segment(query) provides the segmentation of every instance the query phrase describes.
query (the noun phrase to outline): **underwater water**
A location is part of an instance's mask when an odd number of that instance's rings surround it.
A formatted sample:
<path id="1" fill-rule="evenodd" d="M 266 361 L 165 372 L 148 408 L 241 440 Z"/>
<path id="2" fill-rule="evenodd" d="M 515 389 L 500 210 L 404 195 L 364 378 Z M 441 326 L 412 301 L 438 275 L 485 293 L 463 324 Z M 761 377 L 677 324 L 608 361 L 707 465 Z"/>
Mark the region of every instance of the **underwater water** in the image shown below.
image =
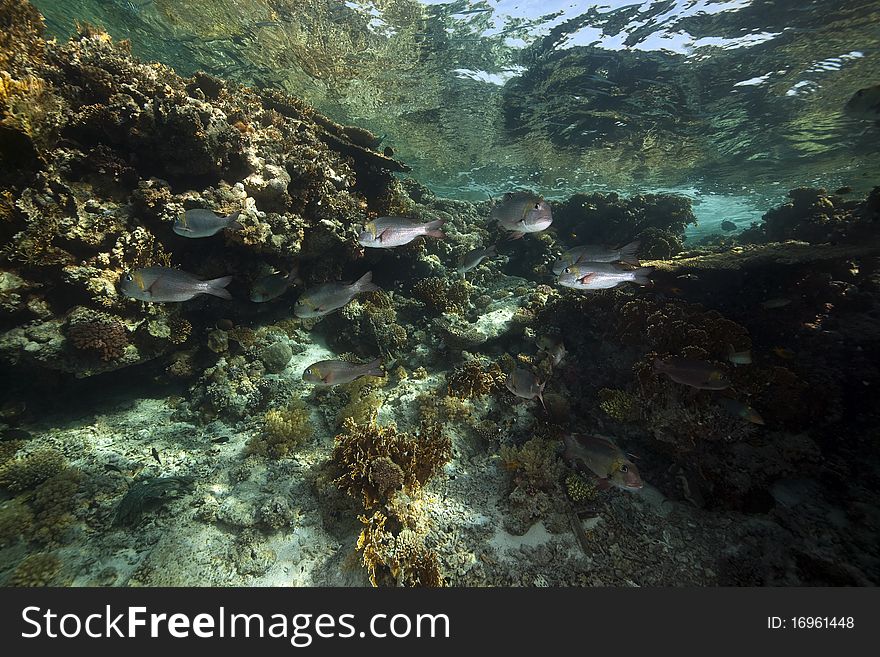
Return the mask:
<path id="1" fill-rule="evenodd" d="M 879 582 L 880 314 L 880 3 L 867 1 L 675 0 L 656 2 L 337 0 L 0 0 L 0 584 L 20 586 L 717 586 L 874 585 Z"/>

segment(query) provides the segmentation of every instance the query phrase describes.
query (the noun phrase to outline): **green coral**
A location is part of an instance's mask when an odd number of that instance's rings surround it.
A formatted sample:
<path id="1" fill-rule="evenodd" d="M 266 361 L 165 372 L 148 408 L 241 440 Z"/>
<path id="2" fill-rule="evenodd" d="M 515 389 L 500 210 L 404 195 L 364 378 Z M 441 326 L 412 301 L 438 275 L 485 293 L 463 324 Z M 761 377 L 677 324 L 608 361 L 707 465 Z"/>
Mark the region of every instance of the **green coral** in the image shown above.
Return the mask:
<path id="1" fill-rule="evenodd" d="M 263 434 L 250 438 L 245 450 L 245 454 L 255 454 L 276 459 L 284 458 L 303 445 L 312 437 L 313 427 L 308 407 L 301 399 L 294 399 L 285 409 L 271 409 L 265 414 Z"/>
<path id="2" fill-rule="evenodd" d="M 640 416 L 637 400 L 633 395 L 622 390 L 603 388 L 599 390 L 600 408 L 610 417 L 620 422 L 630 422 L 637 421 Z"/>
<path id="3" fill-rule="evenodd" d="M 597 494 L 597 488 L 593 483 L 585 479 L 582 475 L 572 472 L 567 475 L 564 481 L 565 487 L 570 499 L 576 503 L 582 503 L 594 499 Z"/>
<path id="4" fill-rule="evenodd" d="M 377 377 L 362 377 L 352 382 L 346 386 L 349 397 L 347 404 L 341 408 L 337 416 L 337 422 L 340 427 L 348 418 L 358 424 L 367 424 L 374 421 L 383 402 L 384 398 L 374 382 Z M 384 382 L 388 377 L 378 380 Z"/>

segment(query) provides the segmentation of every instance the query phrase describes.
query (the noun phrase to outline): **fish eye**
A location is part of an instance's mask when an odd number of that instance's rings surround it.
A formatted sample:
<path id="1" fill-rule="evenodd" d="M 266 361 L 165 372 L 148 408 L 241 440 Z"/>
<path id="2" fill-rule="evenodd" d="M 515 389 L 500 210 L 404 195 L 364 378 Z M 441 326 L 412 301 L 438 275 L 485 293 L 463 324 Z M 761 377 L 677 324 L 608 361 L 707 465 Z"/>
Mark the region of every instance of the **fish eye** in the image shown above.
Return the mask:
<path id="1" fill-rule="evenodd" d="M 862 89 L 857 92 L 857 96 L 861 97 L 862 96 L 864 95 L 864 89 Z"/>
<path id="2" fill-rule="evenodd" d="M 536 210 L 540 209 L 540 203 L 535 203 L 534 208 Z"/>
<path id="3" fill-rule="evenodd" d="M 620 471 L 623 473 L 629 472 L 628 471 L 628 466 L 624 464 L 623 463 L 620 467 Z"/>
<path id="4" fill-rule="evenodd" d="M 129 282 L 133 281 L 133 277 L 131 273 L 126 273 L 125 278 L 126 281 Z"/>
<path id="5" fill-rule="evenodd" d="M 570 267 L 566 267 L 563 272 L 563 273 L 568 274 L 572 273 Z"/>
<path id="6" fill-rule="evenodd" d="M 306 374 L 310 374 L 309 375 L 313 374 L 312 369 L 313 368 L 307 368 L 306 370 Z"/>

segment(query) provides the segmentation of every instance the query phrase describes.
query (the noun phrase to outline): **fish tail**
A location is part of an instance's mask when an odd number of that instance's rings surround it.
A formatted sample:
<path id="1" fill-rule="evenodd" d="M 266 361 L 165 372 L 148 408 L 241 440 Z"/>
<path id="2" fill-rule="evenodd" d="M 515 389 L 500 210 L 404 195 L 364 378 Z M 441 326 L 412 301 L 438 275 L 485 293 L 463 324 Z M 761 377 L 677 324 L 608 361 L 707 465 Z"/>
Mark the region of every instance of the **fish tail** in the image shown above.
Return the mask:
<path id="1" fill-rule="evenodd" d="M 239 220 L 241 215 L 241 211 L 235 211 L 227 217 L 227 222 L 226 229 L 234 231 L 240 231 L 245 227 Z"/>
<path id="2" fill-rule="evenodd" d="M 491 244 L 485 251 L 487 257 L 489 256 L 493 256 L 497 255 L 497 245 L 495 244 Z"/>
<path id="3" fill-rule="evenodd" d="M 364 369 L 366 375 L 372 376 L 381 377 L 385 376 L 385 372 L 382 366 L 382 358 L 378 358 L 373 361 L 369 363 L 365 364 Z"/>
<path id="4" fill-rule="evenodd" d="M 354 289 L 358 292 L 379 291 L 381 288 L 372 282 L 372 271 L 370 271 L 365 274 L 353 284 Z"/>
<path id="5" fill-rule="evenodd" d="M 664 362 L 659 358 L 655 358 L 653 364 L 656 371 L 662 372 L 666 372 L 666 366 Z"/>
<path id="6" fill-rule="evenodd" d="M 632 280 L 636 283 L 640 285 L 647 285 L 651 283 L 649 276 L 653 271 L 655 269 L 652 267 L 640 267 L 632 272 L 634 277 Z"/>
<path id="7" fill-rule="evenodd" d="M 439 228 L 444 224 L 445 220 L 441 218 L 427 223 L 425 226 L 425 235 L 443 239 L 445 235 Z"/>
<path id="8" fill-rule="evenodd" d="M 635 240 L 620 248 L 619 259 L 620 262 L 632 265 L 638 267 L 640 264 L 636 253 L 640 245 L 640 240 Z"/>
<path id="9" fill-rule="evenodd" d="M 231 299 L 232 295 L 225 288 L 232 280 L 233 276 L 226 276 L 206 281 L 206 288 L 205 293 L 224 299 Z"/>

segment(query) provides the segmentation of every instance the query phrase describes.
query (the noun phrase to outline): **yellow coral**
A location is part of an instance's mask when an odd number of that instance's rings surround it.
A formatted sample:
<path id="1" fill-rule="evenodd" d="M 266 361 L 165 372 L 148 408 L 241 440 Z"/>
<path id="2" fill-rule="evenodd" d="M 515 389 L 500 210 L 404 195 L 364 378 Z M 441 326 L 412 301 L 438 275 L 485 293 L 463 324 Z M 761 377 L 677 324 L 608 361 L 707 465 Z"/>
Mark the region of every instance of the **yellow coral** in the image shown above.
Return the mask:
<path id="1" fill-rule="evenodd" d="M 466 399 L 487 395 L 503 389 L 506 378 L 500 366 L 496 363 L 485 365 L 475 359 L 466 362 L 454 369 L 451 373 L 447 374 L 447 391 L 450 396 Z"/>
<path id="2" fill-rule="evenodd" d="M 19 498 L 0 503 L 0 548 L 6 547 L 13 544 L 21 538 L 29 535 L 33 519 L 33 515 L 29 508 L 21 502 Z"/>
<path id="3" fill-rule="evenodd" d="M 638 405 L 634 396 L 624 391 L 615 389 L 602 388 L 599 392 L 600 408 L 608 415 L 612 418 L 620 422 L 633 422 L 638 420 L 640 416 Z"/>
<path id="4" fill-rule="evenodd" d="M 385 529 L 388 517 L 377 510 L 368 518 L 362 514 L 358 519 L 365 525 L 358 539 L 357 550 L 362 552 L 362 562 L 369 574 L 371 584 L 375 587 L 382 585 L 396 585 L 412 587 L 443 587 L 444 583 L 437 554 L 424 545 L 424 535 L 404 527 L 396 536 Z"/>
<path id="5" fill-rule="evenodd" d="M 38 485 L 62 471 L 66 466 L 63 456 L 54 450 L 46 449 L 34 452 L 23 458 L 7 462 L 0 469 L 0 487 L 5 487 L 14 492 L 18 492 L 32 488 Z"/>
<path id="6" fill-rule="evenodd" d="M 398 466 L 403 474 L 403 488 L 409 491 L 417 490 L 451 458 L 451 440 L 434 424 L 423 424 L 418 435 L 398 431 L 392 426 L 361 425 L 348 418 L 343 423 L 342 432 L 336 436 L 332 460 L 340 474 L 334 482 L 351 495 L 363 499 L 365 508 L 370 508 L 386 497 L 372 480 L 373 465 L 376 460 L 387 458 Z"/>
<path id="7" fill-rule="evenodd" d="M 283 458 L 302 445 L 312 437 L 313 429 L 308 408 L 302 400 L 294 399 L 286 409 L 270 409 L 265 416 L 263 435 L 254 436 L 249 440 L 245 450 L 245 454 L 256 454 L 277 459 Z"/>
<path id="8" fill-rule="evenodd" d="M 594 499 L 597 493 L 596 486 L 577 473 L 569 473 L 566 477 L 564 483 L 569 496 L 575 503 L 580 503 Z"/>
<path id="9" fill-rule="evenodd" d="M 25 587 L 41 587 L 50 585 L 53 581 L 61 568 L 61 561 L 52 553 L 41 553 L 27 556 L 20 562 L 7 581 L 8 586 Z"/>

